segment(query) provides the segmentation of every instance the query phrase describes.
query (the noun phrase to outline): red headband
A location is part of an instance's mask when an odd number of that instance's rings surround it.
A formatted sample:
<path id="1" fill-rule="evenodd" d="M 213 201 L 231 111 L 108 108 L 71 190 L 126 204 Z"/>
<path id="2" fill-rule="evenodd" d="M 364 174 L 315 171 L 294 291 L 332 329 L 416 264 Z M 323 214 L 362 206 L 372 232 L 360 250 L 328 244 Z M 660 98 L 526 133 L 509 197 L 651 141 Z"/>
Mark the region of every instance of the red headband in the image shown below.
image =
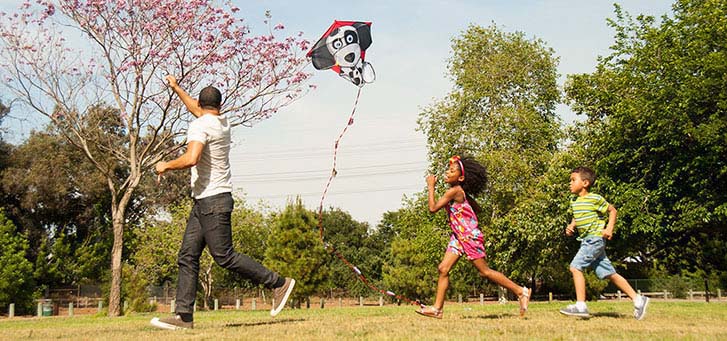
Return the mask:
<path id="1" fill-rule="evenodd" d="M 464 176 L 465 176 L 465 170 L 462 162 L 459 156 L 457 155 L 453 155 L 449 160 L 450 165 L 456 161 L 458 164 L 461 171 L 461 175 Z"/>

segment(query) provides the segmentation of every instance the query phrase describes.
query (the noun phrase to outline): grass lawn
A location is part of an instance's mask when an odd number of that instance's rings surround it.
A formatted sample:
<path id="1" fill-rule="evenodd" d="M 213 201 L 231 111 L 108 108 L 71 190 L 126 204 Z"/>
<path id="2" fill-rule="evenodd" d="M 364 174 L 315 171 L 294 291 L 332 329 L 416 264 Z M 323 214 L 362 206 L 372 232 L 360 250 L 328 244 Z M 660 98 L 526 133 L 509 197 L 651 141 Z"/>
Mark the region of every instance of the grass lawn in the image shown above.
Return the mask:
<path id="1" fill-rule="evenodd" d="M 689 339 L 727 339 L 727 302 L 706 303 L 702 302 L 668 302 L 652 300 L 645 320 L 637 321 L 632 318 L 632 305 L 627 301 L 606 301 L 589 303 L 589 309 L 594 316 L 588 320 L 563 316 L 557 311 L 567 303 L 533 302 L 525 318 L 519 318 L 515 301 L 505 305 L 470 303 L 465 304 L 447 303 L 443 320 L 422 317 L 414 313 L 415 306 L 375 306 L 314 309 L 285 310 L 272 319 L 265 310 L 243 311 L 225 310 L 209 312 L 198 312 L 195 316 L 195 328 L 190 330 L 170 331 L 156 329 L 149 324 L 150 318 L 166 314 L 138 314 L 116 318 L 93 316 L 0 319 L 0 340 L 48 339 L 105 340 L 231 339 L 321 340 L 336 339 L 509 339 Z"/>

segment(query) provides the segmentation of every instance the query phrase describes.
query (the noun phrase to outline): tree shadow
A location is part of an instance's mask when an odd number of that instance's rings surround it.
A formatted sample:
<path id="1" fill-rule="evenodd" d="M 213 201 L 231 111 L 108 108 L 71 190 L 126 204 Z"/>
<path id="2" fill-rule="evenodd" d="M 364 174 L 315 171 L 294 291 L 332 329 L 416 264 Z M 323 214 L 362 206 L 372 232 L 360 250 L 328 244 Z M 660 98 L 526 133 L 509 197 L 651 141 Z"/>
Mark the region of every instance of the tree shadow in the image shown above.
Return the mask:
<path id="1" fill-rule="evenodd" d="M 232 323 L 224 325 L 224 327 L 249 327 L 254 326 L 271 325 L 288 323 L 299 322 L 305 321 L 306 320 L 301 318 L 297 319 L 288 318 L 290 319 L 280 319 L 265 321 L 254 322 L 242 323 Z"/>

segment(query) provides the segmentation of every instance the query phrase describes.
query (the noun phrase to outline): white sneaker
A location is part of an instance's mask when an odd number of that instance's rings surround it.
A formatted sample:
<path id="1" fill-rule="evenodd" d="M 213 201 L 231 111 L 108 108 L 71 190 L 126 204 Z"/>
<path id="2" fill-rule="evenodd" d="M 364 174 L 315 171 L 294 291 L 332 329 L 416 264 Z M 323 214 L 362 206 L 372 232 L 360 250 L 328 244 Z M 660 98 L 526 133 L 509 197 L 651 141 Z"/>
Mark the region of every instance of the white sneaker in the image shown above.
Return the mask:
<path id="1" fill-rule="evenodd" d="M 641 304 L 639 305 L 634 304 L 634 318 L 637 320 L 642 320 L 646 315 L 647 306 L 648 306 L 650 300 L 648 297 L 644 296 L 640 296 L 641 298 Z"/>
<path id="2" fill-rule="evenodd" d="M 563 309 L 560 309 L 560 313 L 565 315 L 572 316 L 582 317 L 586 318 L 590 317 L 590 315 L 587 308 L 583 310 L 579 310 L 576 306 L 575 304 L 572 304 Z"/>

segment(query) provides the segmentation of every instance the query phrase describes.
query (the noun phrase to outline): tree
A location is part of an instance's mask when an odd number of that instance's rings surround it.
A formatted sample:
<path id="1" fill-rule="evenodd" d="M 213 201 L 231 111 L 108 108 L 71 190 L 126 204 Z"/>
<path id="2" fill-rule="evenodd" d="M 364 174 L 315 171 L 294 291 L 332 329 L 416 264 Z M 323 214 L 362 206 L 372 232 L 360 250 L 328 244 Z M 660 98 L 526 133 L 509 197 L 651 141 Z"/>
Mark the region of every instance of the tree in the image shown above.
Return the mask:
<path id="1" fill-rule="evenodd" d="M 487 211 L 479 218 L 487 223 L 491 217 L 501 217 L 511 209 L 518 198 L 528 192 L 530 186 L 545 170 L 560 137 L 559 123 L 555 111 L 560 96 L 556 81 L 557 58 L 553 56 L 554 52 L 540 40 L 527 40 L 522 32 L 506 33 L 494 26 L 486 28 L 472 25 L 458 37 L 453 39 L 452 47 L 453 55 L 447 68 L 454 82 L 454 90 L 442 100 L 426 108 L 419 116 L 419 127 L 427 136 L 432 171 L 439 170 L 453 154 L 470 155 L 483 162 L 489 172 L 489 190 L 483 197 L 482 207 Z"/>
<path id="2" fill-rule="evenodd" d="M 28 243 L 22 234 L 18 234 L 15 227 L 11 221 L 5 217 L 4 212 L 0 211 L 0 306 L 6 306 L 10 303 L 14 303 L 18 305 L 20 312 L 29 312 L 33 305 L 32 298 L 34 285 L 32 275 L 32 264 L 24 257 L 28 248 Z"/>
<path id="3" fill-rule="evenodd" d="M 322 213 L 322 225 L 324 229 L 324 240 L 334 248 L 342 256 L 352 264 L 357 267 L 368 277 L 369 274 L 368 269 L 363 267 L 361 263 L 364 259 L 361 252 L 365 240 L 367 236 L 368 224 L 355 221 L 350 214 L 339 209 L 330 208 Z M 369 290 L 364 288 L 357 276 L 346 264 L 333 254 L 329 254 L 328 261 L 328 266 L 330 270 L 329 281 L 330 288 L 336 288 L 350 292 L 355 289 L 357 295 Z"/>
<path id="4" fill-rule="evenodd" d="M 396 220 L 393 224 L 396 235 L 391 242 L 391 259 L 383 265 L 382 272 L 383 281 L 387 289 L 414 300 L 419 299 L 423 301 L 435 294 L 437 279 L 437 265 L 441 259 L 448 240 L 449 231 L 444 229 L 448 227 L 443 215 L 432 215 L 425 206 L 426 202 L 421 195 L 417 198 L 408 200 L 406 207 L 397 211 Z M 456 282 L 452 282 L 453 287 Z"/>
<path id="5" fill-rule="evenodd" d="M 271 269 L 286 277 L 296 278 L 296 288 L 294 292 L 294 298 L 301 299 L 322 290 L 329 274 L 328 261 L 328 255 L 320 241 L 315 214 L 304 207 L 299 196 L 294 202 L 289 202 L 285 209 L 274 217 L 272 230 L 267 241 L 264 264 Z"/>
<path id="6" fill-rule="evenodd" d="M 575 111 L 588 117 L 573 141 L 583 149 L 599 175 L 600 188 L 608 199 L 617 206 L 619 214 L 617 248 L 619 257 L 637 260 L 651 266 L 664 266 L 674 273 L 685 271 L 700 271 L 707 276 L 711 271 L 727 271 L 727 195 L 721 188 L 727 188 L 727 166 L 725 162 L 727 133 L 727 4 L 723 1 L 694 0 L 678 0 L 673 4 L 673 16 L 663 16 L 659 22 L 651 16 L 638 16 L 635 20 L 616 5 L 616 18 L 608 22 L 617 31 L 611 54 L 600 59 L 595 73 L 570 76 L 565 90 Z"/>
<path id="7" fill-rule="evenodd" d="M 40 0 L 37 6 L 27 0 L 16 15 L 2 14 L 0 21 L 0 69 L 7 88 L 25 104 L 47 118 L 69 142 L 81 150 L 104 177 L 110 194 L 113 241 L 111 253 L 111 282 L 109 316 L 120 314 L 120 290 L 123 241 L 127 209 L 143 177 L 155 163 L 178 152 L 183 146 L 184 126 L 189 117 L 171 91 L 165 87 L 163 77 L 167 74 L 176 74 L 182 86 L 194 92 L 209 84 L 218 86 L 224 94 L 223 113 L 230 113 L 234 125 L 251 125 L 268 117 L 303 94 L 303 84 L 310 75 L 302 71 L 307 62 L 300 52 L 307 49 L 308 42 L 297 36 L 279 39 L 273 34 L 284 28 L 279 23 L 266 34 L 255 37 L 236 15 L 239 9 L 226 2 L 218 6 L 207 1 L 188 0 L 132 1 L 61 1 L 57 4 Z M 93 107 L 112 102 L 114 116 L 122 123 L 117 136 L 98 135 L 85 129 Z M 79 39 L 83 48 L 75 48 L 67 36 Z"/>
<path id="8" fill-rule="evenodd" d="M 511 256 L 523 251 L 522 246 L 533 245 L 535 236 L 548 237 L 541 232 L 542 226 L 521 220 L 524 210 L 542 207 L 533 203 L 543 189 L 543 178 L 557 150 L 562 135 L 555 109 L 561 96 L 557 84 L 557 60 L 552 49 L 539 39 L 527 39 L 522 32 L 504 32 L 494 25 L 486 28 L 472 25 L 459 36 L 453 39 L 452 48 L 453 53 L 447 69 L 454 82 L 454 89 L 443 99 L 426 108 L 419 116 L 419 127 L 427 136 L 431 171 L 436 174 L 452 155 L 472 156 L 484 165 L 488 171 L 488 185 L 477 200 L 483 211 L 478 214 L 479 226 L 485 235 L 489 265 L 516 280 L 529 278 L 535 272 L 535 265 L 522 262 L 514 262 Z M 538 249 L 526 248 L 534 253 Z"/>

